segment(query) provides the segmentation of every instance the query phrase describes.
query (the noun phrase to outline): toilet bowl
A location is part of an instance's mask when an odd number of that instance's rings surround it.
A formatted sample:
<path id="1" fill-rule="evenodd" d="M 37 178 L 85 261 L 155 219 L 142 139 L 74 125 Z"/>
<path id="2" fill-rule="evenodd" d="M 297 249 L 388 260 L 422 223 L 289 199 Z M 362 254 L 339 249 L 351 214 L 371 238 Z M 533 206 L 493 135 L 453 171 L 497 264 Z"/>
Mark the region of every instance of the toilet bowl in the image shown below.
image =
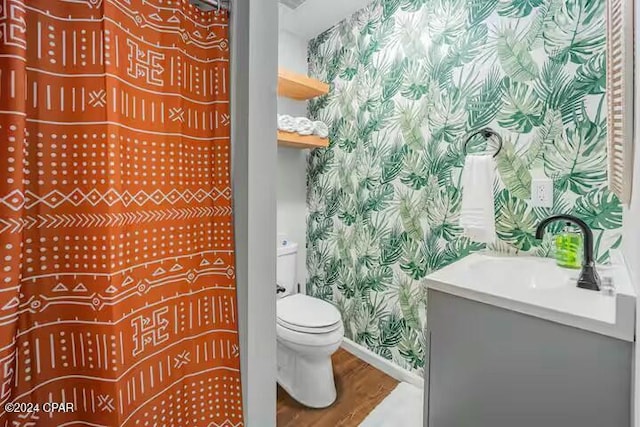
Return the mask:
<path id="1" fill-rule="evenodd" d="M 340 313 L 335 306 L 319 299 L 300 294 L 296 294 L 277 300 L 277 352 L 278 366 L 277 379 L 279 384 L 290 396 L 303 405 L 313 408 L 324 408 L 331 405 L 337 397 L 333 374 L 331 356 L 338 348 L 343 340 L 344 329 Z"/>

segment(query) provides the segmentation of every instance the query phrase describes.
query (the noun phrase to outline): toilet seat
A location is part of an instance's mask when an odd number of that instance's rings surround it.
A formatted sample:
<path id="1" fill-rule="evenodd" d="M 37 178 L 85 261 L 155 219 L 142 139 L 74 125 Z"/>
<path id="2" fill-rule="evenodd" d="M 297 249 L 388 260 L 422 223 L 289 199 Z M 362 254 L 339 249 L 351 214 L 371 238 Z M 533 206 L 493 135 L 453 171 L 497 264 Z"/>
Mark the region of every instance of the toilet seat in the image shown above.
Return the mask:
<path id="1" fill-rule="evenodd" d="M 276 331 L 277 341 L 288 343 L 287 345 L 292 346 L 298 349 L 301 347 L 310 348 L 318 348 L 329 347 L 342 342 L 344 335 L 344 329 L 341 321 L 339 322 L 337 327 L 338 328 L 331 332 L 320 334 L 314 334 L 292 330 L 285 327 L 279 324 L 276 325 Z"/>
<path id="2" fill-rule="evenodd" d="M 335 324 L 323 327 L 307 327 L 299 325 L 294 325 L 280 319 L 276 320 L 278 325 L 286 329 L 296 332 L 311 334 L 324 334 L 329 333 L 334 331 L 340 327 L 340 322 L 336 322 Z"/>
<path id="3" fill-rule="evenodd" d="M 341 315 L 338 309 L 328 302 L 301 294 L 298 294 L 280 299 L 277 303 L 277 324 L 281 327 L 298 333 L 317 334 L 329 334 L 337 330 L 342 326 Z"/>

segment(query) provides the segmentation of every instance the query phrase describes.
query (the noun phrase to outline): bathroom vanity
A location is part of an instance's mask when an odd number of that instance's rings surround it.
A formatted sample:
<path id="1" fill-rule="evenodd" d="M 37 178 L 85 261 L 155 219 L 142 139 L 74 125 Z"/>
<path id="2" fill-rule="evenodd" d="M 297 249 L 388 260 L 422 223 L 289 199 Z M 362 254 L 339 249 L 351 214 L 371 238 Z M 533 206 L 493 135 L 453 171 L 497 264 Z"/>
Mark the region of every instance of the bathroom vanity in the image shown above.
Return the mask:
<path id="1" fill-rule="evenodd" d="M 605 281 L 611 280 L 615 288 L 614 294 L 578 289 L 575 283 L 578 272 L 557 267 L 554 260 L 529 257 L 508 257 L 474 254 L 428 276 L 426 282 L 428 296 L 427 325 L 428 356 L 425 371 L 425 425 L 429 427 L 627 427 L 631 426 L 633 350 L 635 331 L 635 294 L 626 269 L 622 263 L 598 271 Z"/>

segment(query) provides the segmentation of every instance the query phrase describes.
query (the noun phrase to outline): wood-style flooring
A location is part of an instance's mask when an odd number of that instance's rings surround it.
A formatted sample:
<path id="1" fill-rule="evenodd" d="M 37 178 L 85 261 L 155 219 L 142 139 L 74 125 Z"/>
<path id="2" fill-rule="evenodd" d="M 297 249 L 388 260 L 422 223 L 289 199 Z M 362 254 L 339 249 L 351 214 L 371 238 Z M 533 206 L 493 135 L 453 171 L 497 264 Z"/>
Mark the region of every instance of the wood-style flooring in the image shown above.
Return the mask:
<path id="1" fill-rule="evenodd" d="M 310 409 L 301 405 L 294 400 L 282 389 L 278 386 L 277 417 L 277 427 L 357 427 L 376 406 L 397 386 L 399 382 L 340 348 L 332 357 L 337 391 L 337 400 L 331 407 L 324 409 Z"/>

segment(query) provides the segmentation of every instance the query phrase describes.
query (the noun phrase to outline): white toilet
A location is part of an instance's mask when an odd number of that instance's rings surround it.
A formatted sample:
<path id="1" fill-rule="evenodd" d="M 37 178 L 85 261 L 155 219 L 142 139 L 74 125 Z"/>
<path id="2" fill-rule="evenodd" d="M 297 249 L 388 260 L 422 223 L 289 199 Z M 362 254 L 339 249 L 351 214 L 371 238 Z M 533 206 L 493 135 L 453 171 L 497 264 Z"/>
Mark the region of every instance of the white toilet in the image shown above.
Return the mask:
<path id="1" fill-rule="evenodd" d="M 296 261 L 298 245 L 291 242 L 284 242 L 278 248 L 277 271 L 278 292 L 277 307 L 277 359 L 278 369 L 277 380 L 281 387 L 288 392 L 290 396 L 303 405 L 313 408 L 322 408 L 330 406 L 336 400 L 336 394 L 331 357 L 341 344 L 344 334 L 344 329 L 340 313 L 337 308 L 328 302 L 301 294 L 294 294 L 296 282 Z"/>

